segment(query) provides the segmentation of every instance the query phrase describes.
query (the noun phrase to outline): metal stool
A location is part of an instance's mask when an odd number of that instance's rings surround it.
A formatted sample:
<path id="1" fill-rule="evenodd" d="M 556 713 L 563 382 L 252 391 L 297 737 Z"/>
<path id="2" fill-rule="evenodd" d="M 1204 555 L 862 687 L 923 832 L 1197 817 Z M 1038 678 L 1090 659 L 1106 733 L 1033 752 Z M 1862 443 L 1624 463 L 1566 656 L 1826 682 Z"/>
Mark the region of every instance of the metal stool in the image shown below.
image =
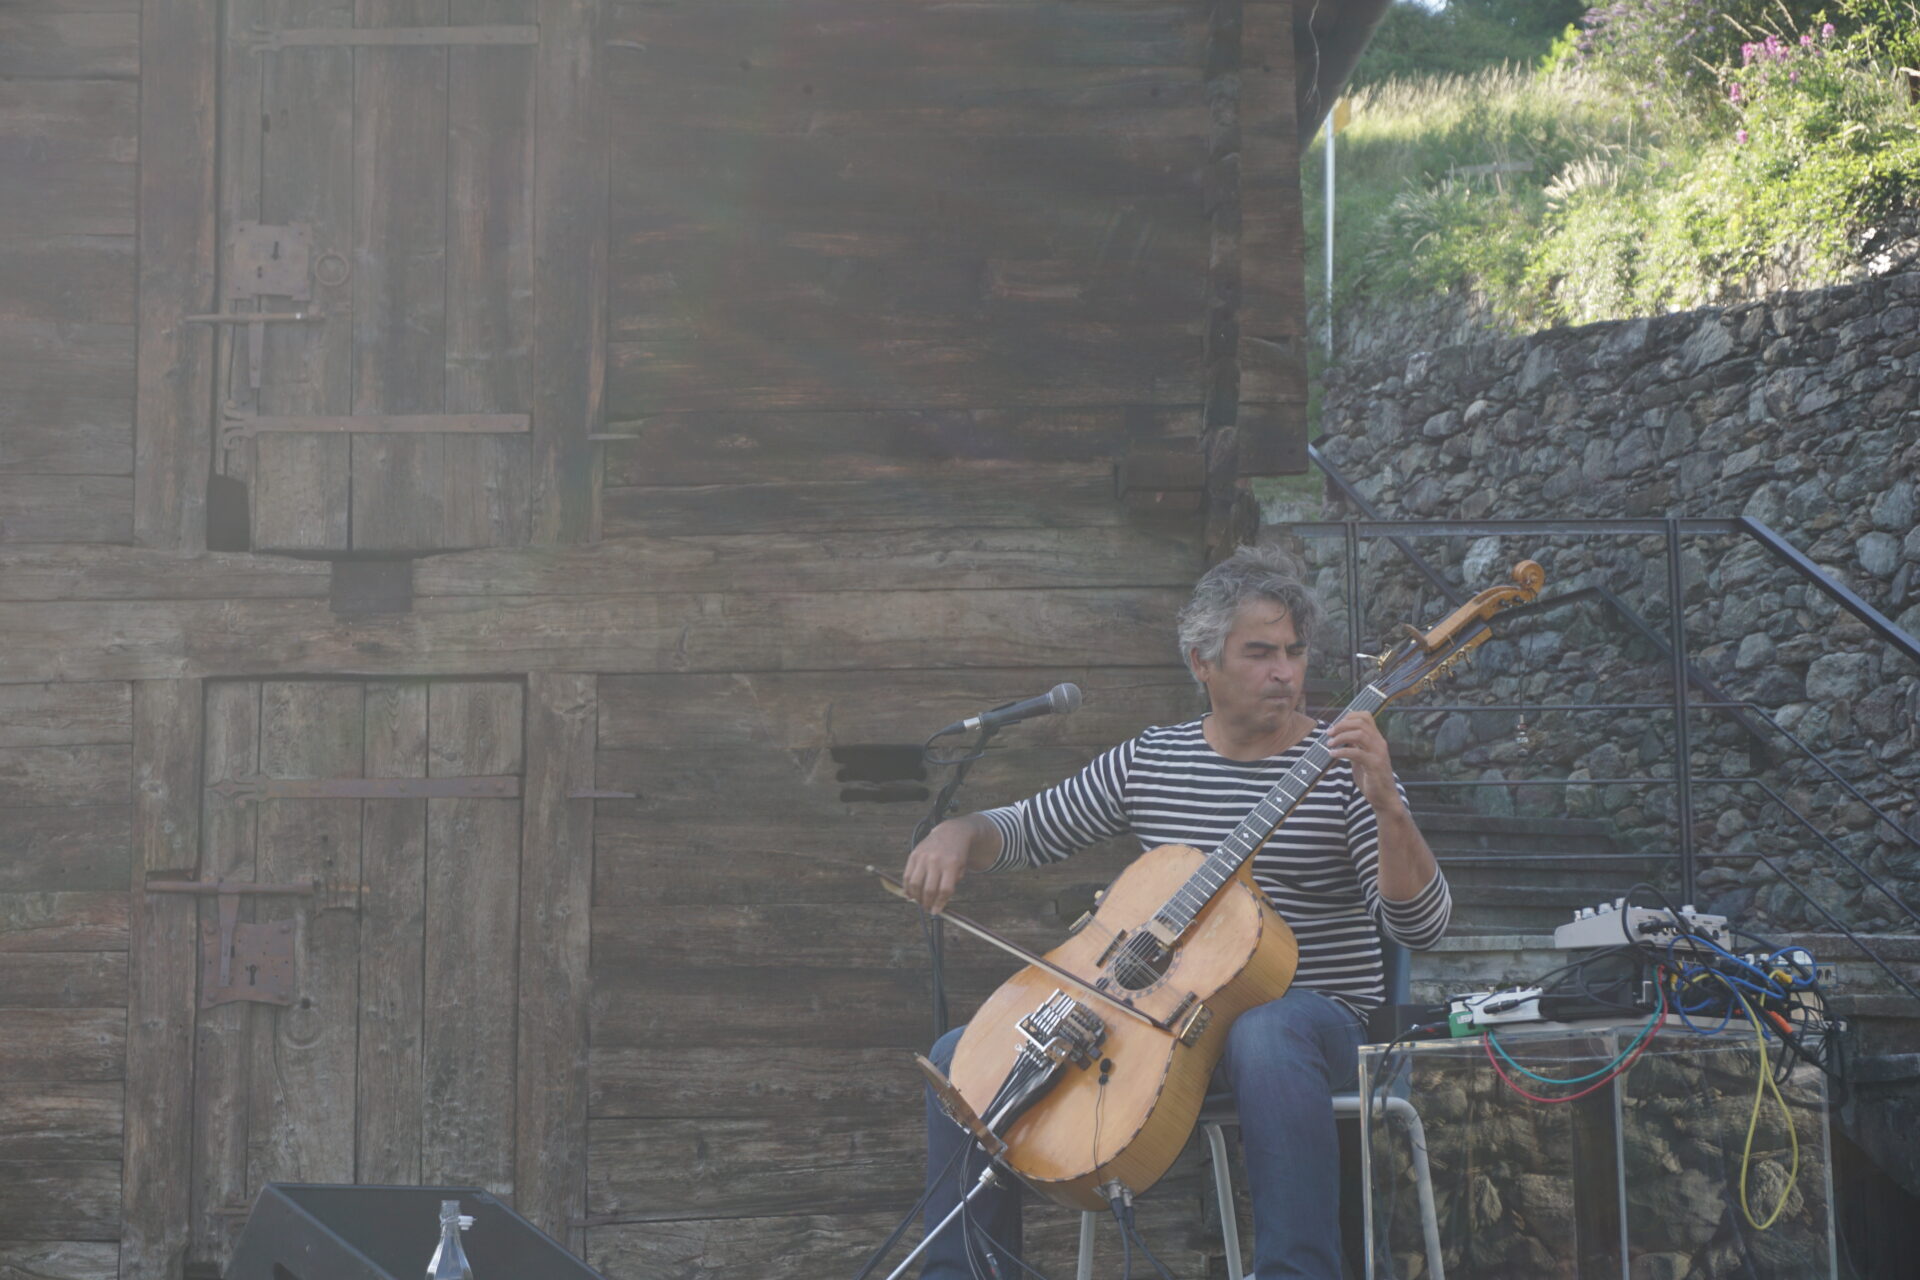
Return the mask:
<path id="1" fill-rule="evenodd" d="M 1224 1128 L 1238 1123 L 1231 1094 L 1209 1095 L 1198 1120 L 1208 1142 L 1218 1207 L 1223 1229 L 1225 1252 L 1229 1277 L 1245 1277 Z M 1445 1276 L 1424 1129 L 1418 1113 L 1408 1099 L 1390 1095 L 1376 1104 L 1376 1113 L 1404 1128 L 1410 1145 L 1428 1265 L 1427 1274 L 1434 1280 L 1444 1280 Z M 1100 1212 L 1083 1212 L 1080 1233 L 1077 1280 L 1092 1280 L 1094 1232 Z M 1362 1102 L 1359 1093 L 1343 1093 L 1332 1096 L 1335 1117 L 1359 1118 Z"/>
<path id="2" fill-rule="evenodd" d="M 1197 1119 L 1209 1145 L 1214 1184 L 1223 1229 L 1228 1275 L 1235 1280 L 1245 1276 L 1224 1129 L 1230 1125 L 1237 1127 L 1238 1119 L 1231 1093 L 1209 1094 Z M 1377 1111 L 1406 1131 L 1411 1148 L 1430 1280 L 1445 1280 L 1443 1262 L 1424 1129 L 1418 1113 L 1407 1098 L 1389 1095 L 1376 1104 Z M 1410 984 L 1410 956 L 1406 948 L 1381 934 L 1385 988 L 1388 1003 L 1406 1003 Z M 1077 1280 L 1092 1280 L 1094 1230 L 1099 1212 L 1084 1211 L 1080 1231 Z M 1362 1099 L 1357 1092 L 1332 1095 L 1334 1116 L 1358 1119 L 1361 1114 Z"/>

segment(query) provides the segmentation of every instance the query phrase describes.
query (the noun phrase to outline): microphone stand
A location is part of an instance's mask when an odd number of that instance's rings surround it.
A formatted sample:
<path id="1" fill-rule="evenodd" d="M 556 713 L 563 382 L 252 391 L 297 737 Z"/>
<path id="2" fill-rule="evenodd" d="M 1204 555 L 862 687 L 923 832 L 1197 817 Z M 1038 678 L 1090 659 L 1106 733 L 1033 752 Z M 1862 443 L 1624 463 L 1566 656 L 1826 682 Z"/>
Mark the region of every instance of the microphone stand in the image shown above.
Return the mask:
<path id="1" fill-rule="evenodd" d="M 932 764 L 953 766 L 953 773 L 934 798 L 928 812 L 914 830 L 908 845 L 909 852 L 930 834 L 933 828 L 950 815 L 958 792 L 969 769 L 983 757 L 986 745 L 998 731 L 998 725 L 988 723 L 982 725 L 975 740 L 964 754 L 950 759 L 933 759 L 926 755 L 934 739 L 923 745 L 923 759 Z M 950 1029 L 949 1011 L 944 986 L 944 922 L 938 917 L 922 911 L 922 921 L 929 951 L 934 1034 L 936 1040 Z"/>

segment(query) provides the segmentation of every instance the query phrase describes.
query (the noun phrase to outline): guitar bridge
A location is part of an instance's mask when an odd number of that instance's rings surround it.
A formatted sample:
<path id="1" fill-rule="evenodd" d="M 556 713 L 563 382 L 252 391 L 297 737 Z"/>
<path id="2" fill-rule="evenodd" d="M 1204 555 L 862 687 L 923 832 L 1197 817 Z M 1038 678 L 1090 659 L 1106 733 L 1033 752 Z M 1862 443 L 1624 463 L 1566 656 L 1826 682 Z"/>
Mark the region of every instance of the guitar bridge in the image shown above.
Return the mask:
<path id="1" fill-rule="evenodd" d="M 1057 989 L 1042 1006 L 1017 1024 L 1019 1030 L 1035 1051 L 1055 1063 L 1070 1062 L 1083 1069 L 1091 1065 L 1106 1037 L 1106 1023 L 1089 1008 Z"/>
<path id="2" fill-rule="evenodd" d="M 1177 1027 L 1176 1036 L 1181 1044 L 1189 1046 L 1195 1043 L 1211 1023 L 1213 1016 L 1212 1010 L 1204 1004 L 1194 1004 L 1186 1019 Z"/>

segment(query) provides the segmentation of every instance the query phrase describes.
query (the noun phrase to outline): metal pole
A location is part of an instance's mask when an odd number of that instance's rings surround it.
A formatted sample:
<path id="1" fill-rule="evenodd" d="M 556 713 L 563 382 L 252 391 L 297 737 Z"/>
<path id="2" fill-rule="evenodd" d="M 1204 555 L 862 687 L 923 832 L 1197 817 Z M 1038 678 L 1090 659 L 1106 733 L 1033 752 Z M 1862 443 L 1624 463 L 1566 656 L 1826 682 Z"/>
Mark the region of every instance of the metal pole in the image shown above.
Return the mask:
<path id="1" fill-rule="evenodd" d="M 1684 589 L 1678 520 L 1670 517 L 1666 521 L 1666 548 L 1671 615 L 1670 620 L 1671 674 L 1675 710 L 1677 802 L 1682 903 L 1691 903 L 1695 898 L 1695 863 L 1688 704 L 1689 694 L 1684 613 Z"/>
<path id="2" fill-rule="evenodd" d="M 1328 113 L 1325 124 L 1324 182 L 1325 226 L 1324 232 L 1325 246 L 1325 346 L 1328 359 L 1332 359 L 1334 346 L 1333 293 L 1334 253 L 1335 156 L 1335 117 L 1339 107 L 1337 101 Z"/>
<path id="3" fill-rule="evenodd" d="M 1357 531 L 1353 520 L 1344 523 L 1345 535 L 1345 571 L 1347 584 L 1348 644 L 1349 655 L 1348 662 L 1351 688 L 1358 690 L 1361 684 L 1359 651 L 1361 626 L 1359 593 L 1360 581 Z"/>
<path id="4" fill-rule="evenodd" d="M 983 1172 L 973 1188 L 953 1208 L 940 1223 L 930 1230 L 909 1254 L 889 1276 L 886 1280 L 898 1280 L 943 1231 L 947 1229 L 975 1198 L 988 1187 L 997 1181 L 996 1169 L 991 1164 Z"/>

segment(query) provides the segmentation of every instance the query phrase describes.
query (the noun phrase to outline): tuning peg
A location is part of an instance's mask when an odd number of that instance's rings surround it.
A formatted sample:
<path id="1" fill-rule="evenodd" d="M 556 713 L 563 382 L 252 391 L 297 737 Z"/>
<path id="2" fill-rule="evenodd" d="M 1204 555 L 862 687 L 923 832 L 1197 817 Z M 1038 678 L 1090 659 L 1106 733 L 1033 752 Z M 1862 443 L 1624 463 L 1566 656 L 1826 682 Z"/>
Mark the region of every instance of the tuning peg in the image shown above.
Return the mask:
<path id="1" fill-rule="evenodd" d="M 1353 656 L 1356 661 L 1372 665 L 1376 669 L 1382 669 L 1385 664 L 1385 654 L 1370 654 L 1357 651 Z"/>

